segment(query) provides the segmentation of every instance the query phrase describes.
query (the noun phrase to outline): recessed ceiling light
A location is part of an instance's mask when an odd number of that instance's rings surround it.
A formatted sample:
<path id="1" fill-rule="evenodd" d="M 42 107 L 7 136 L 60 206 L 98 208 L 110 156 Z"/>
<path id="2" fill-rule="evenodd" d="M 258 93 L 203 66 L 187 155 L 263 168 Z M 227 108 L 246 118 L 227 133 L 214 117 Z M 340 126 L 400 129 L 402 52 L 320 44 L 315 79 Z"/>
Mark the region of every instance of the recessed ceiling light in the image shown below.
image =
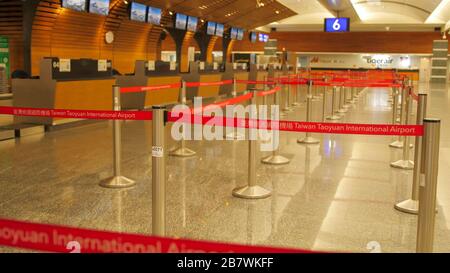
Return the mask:
<path id="1" fill-rule="evenodd" d="M 278 10 L 275 11 L 276 14 L 280 14 L 280 11 Z"/>
<path id="2" fill-rule="evenodd" d="M 123 4 L 128 4 L 128 1 L 126 0 L 122 1 L 125 3 Z"/>
<path id="3" fill-rule="evenodd" d="M 168 12 L 170 13 L 168 14 L 173 15 L 173 12 L 171 11 Z"/>

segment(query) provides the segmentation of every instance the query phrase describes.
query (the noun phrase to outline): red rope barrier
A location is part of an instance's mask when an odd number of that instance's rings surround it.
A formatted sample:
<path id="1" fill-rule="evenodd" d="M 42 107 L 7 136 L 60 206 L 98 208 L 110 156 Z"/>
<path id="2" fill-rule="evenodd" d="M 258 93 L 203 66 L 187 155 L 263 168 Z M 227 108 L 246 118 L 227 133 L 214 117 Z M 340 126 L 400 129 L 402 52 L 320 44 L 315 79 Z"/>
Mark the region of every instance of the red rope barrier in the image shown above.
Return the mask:
<path id="1" fill-rule="evenodd" d="M 275 87 L 275 88 L 271 90 L 258 92 L 258 96 L 264 97 L 265 96 L 271 95 L 281 90 L 281 87 Z"/>
<path id="2" fill-rule="evenodd" d="M 69 242 L 74 248 L 81 247 L 75 250 L 80 253 L 204 253 L 208 252 L 233 253 L 311 253 L 311 251 L 299 249 L 277 248 L 272 247 L 254 246 L 203 241 L 184 239 L 180 239 L 113 232 L 46 224 L 33 223 L 14 220 L 0 219 L 0 245 L 4 246 L 48 252 L 53 252 L 68 253 L 73 250 L 69 246 Z"/>
<path id="3" fill-rule="evenodd" d="M 162 85 L 146 86 L 126 87 L 121 87 L 120 90 L 121 93 L 132 93 L 139 92 L 154 91 L 168 89 L 176 88 L 180 88 L 181 87 L 181 83 L 178 83 L 174 84 L 166 84 Z"/>
<path id="4" fill-rule="evenodd" d="M 187 82 L 186 85 L 188 87 L 193 87 L 210 86 L 219 86 L 231 84 L 234 82 L 231 80 L 224 80 L 226 81 L 210 82 Z"/>
<path id="5" fill-rule="evenodd" d="M 103 120 L 152 120 L 152 112 L 146 111 L 130 111 L 88 110 L 64 109 L 56 109 L 36 108 L 18 107 L 14 107 L 0 106 L 0 114 L 19 116 L 47 117 L 56 118 L 86 119 Z"/>

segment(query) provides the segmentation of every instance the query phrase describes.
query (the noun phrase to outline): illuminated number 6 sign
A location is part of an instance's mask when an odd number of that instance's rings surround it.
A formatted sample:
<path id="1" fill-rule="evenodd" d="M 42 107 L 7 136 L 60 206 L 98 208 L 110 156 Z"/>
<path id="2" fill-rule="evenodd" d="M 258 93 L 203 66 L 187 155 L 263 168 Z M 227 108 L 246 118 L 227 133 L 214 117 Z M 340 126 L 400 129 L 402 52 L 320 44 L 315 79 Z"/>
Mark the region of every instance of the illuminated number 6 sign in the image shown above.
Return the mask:
<path id="1" fill-rule="evenodd" d="M 326 18 L 325 21 L 324 28 L 325 32 L 348 32 L 350 29 L 350 19 L 348 18 Z"/>

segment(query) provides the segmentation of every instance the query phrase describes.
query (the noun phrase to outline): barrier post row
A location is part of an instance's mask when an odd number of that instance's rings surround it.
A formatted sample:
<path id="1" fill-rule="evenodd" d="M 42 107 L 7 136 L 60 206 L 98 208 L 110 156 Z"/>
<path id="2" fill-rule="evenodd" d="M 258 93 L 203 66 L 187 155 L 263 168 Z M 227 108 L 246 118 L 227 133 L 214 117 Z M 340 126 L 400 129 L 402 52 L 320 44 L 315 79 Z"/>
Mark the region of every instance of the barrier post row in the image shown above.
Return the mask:
<path id="1" fill-rule="evenodd" d="M 182 138 L 179 142 L 179 147 L 174 149 L 170 151 L 169 155 L 177 157 L 190 157 L 196 155 L 196 152 L 188 148 L 186 148 L 185 140 L 184 135 L 185 137 L 184 127 L 182 127 L 183 129 Z M 179 103 L 185 106 L 187 102 L 186 97 L 186 82 L 182 80 L 181 85 L 179 92 Z"/>
<path id="2" fill-rule="evenodd" d="M 165 204 L 166 200 L 165 183 L 166 179 L 165 156 L 165 122 L 166 108 L 163 106 L 153 106 L 152 109 L 153 114 L 152 129 L 152 234 L 156 236 L 165 236 Z"/>
<path id="3" fill-rule="evenodd" d="M 417 233 L 416 252 L 421 253 L 433 253 L 436 206 L 436 199 L 438 176 L 439 155 L 440 139 L 440 119 L 435 119 L 427 118 L 423 120 L 424 126 L 424 132 L 422 150 L 422 160 L 419 187 L 419 209 Z"/>
<path id="4" fill-rule="evenodd" d="M 248 177 L 247 186 L 235 188 L 232 192 L 232 195 L 235 197 L 247 199 L 261 199 L 269 197 L 272 192 L 256 184 L 256 172 L 257 140 L 255 139 L 257 135 L 257 128 L 249 128 L 249 139 L 248 141 L 249 145 L 248 170 Z M 252 93 L 251 107 L 249 113 L 249 120 L 257 120 L 258 116 L 256 104 L 257 100 L 257 90 L 253 88 Z"/>
<path id="5" fill-rule="evenodd" d="M 394 207 L 398 210 L 406 213 L 417 214 L 418 210 L 419 202 L 418 204 L 419 196 L 419 184 L 420 174 L 422 162 L 422 152 L 423 138 L 420 136 L 416 136 L 415 145 L 414 164 L 412 191 L 411 198 L 398 203 Z M 417 109 L 417 125 L 423 125 L 423 120 L 426 116 L 427 100 L 427 94 L 419 94 L 418 104 Z"/>
<path id="6" fill-rule="evenodd" d="M 331 111 L 331 115 L 326 118 L 328 120 L 337 120 L 341 119 L 341 116 L 337 115 L 336 114 L 335 106 L 336 104 L 336 97 L 337 87 L 335 86 L 333 86 L 332 94 Z"/>
<path id="7" fill-rule="evenodd" d="M 121 120 L 113 120 L 113 176 L 106 179 L 100 181 L 99 185 L 106 188 L 126 188 L 134 186 L 136 182 L 124 176 L 122 176 L 121 171 Z M 113 99 L 113 111 L 121 111 L 120 88 L 118 85 L 113 85 L 112 91 Z"/>
<path id="8" fill-rule="evenodd" d="M 402 159 L 397 161 L 390 164 L 392 168 L 397 168 L 407 170 L 412 170 L 414 167 L 414 162 L 409 159 L 410 155 L 409 150 L 410 152 L 410 137 L 404 135 L 403 140 L 403 157 Z M 404 97 L 405 102 L 404 121 L 404 125 L 409 125 L 410 117 L 410 113 L 412 106 L 412 99 L 408 89 L 405 88 Z"/>
<path id="9" fill-rule="evenodd" d="M 313 82 L 311 79 L 308 83 L 307 105 L 306 112 L 306 122 L 311 122 L 313 110 L 312 101 L 313 103 L 313 99 L 312 90 Z M 312 137 L 310 132 L 306 132 L 306 136 L 302 139 L 298 139 L 297 142 L 301 144 L 317 144 L 321 142 L 317 139 Z"/>

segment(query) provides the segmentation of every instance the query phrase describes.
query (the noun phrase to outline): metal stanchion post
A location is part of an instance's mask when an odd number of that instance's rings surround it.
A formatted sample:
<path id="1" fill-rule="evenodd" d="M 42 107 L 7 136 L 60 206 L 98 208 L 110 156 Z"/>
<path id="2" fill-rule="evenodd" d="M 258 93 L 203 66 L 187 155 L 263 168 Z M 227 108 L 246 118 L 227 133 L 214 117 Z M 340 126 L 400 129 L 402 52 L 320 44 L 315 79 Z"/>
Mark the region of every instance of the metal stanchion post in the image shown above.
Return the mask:
<path id="1" fill-rule="evenodd" d="M 273 149 L 272 154 L 266 157 L 262 158 L 261 162 L 265 164 L 274 165 L 280 165 L 287 164 L 291 161 L 289 159 L 281 155 L 279 149 L 279 144 L 277 148 L 276 146 L 276 142 L 273 140 L 272 142 L 274 146 L 273 145 Z M 280 97 L 279 92 L 277 92 L 273 95 L 275 96 L 275 100 L 274 104 L 276 105 L 280 104 L 278 102 Z"/>
<path id="2" fill-rule="evenodd" d="M 335 85 L 332 90 L 332 94 L 331 111 L 331 115 L 326 118 L 328 120 L 337 120 L 341 119 L 341 116 L 335 114 L 336 112 L 335 108 L 336 102 L 337 95 L 336 97 L 337 88 Z"/>
<path id="3" fill-rule="evenodd" d="M 313 82 L 310 80 L 308 84 L 307 106 L 306 113 L 306 121 L 311 123 L 313 111 L 313 99 L 312 90 Z M 298 139 L 297 142 L 301 144 L 317 144 L 321 142 L 317 139 L 312 137 L 310 132 L 306 132 L 306 136 L 302 139 Z"/>
<path id="4" fill-rule="evenodd" d="M 113 168 L 114 168 L 112 177 L 102 180 L 99 184 L 100 186 L 108 188 L 126 188 L 134 186 L 136 182 L 126 177 L 121 174 L 121 120 L 114 120 L 113 123 Z M 112 90 L 113 100 L 113 111 L 121 111 L 120 88 L 118 85 L 114 85 Z"/>
<path id="5" fill-rule="evenodd" d="M 184 130 L 184 126 L 183 128 L 183 137 L 179 142 L 180 145 L 169 153 L 171 156 L 182 157 L 190 157 L 196 155 L 196 152 L 190 149 L 185 147 Z M 186 82 L 182 80 L 179 96 L 179 103 L 185 105 L 186 105 Z"/>
<path id="6" fill-rule="evenodd" d="M 328 87 L 326 86 L 324 86 L 323 98 L 323 102 L 322 107 L 323 105 L 322 112 L 322 122 L 325 122 L 326 118 L 326 111 L 327 101 L 327 97 Z"/>
<path id="7" fill-rule="evenodd" d="M 421 155 L 422 151 L 423 140 L 421 136 L 416 136 L 415 145 L 414 162 L 413 181 L 411 198 L 398 203 L 395 206 L 396 209 L 403 212 L 414 214 L 418 214 L 418 210 L 419 202 L 418 204 L 419 196 L 419 181 L 420 177 L 421 165 L 423 164 Z M 423 125 L 423 120 L 426 116 L 427 100 L 427 94 L 419 94 L 419 97 L 417 111 L 417 125 Z"/>
<path id="8" fill-rule="evenodd" d="M 284 85 L 287 86 L 287 89 L 285 101 L 285 108 L 284 106 L 283 110 L 285 113 L 293 112 L 293 110 L 290 106 L 290 91 L 291 93 L 290 86 L 291 88 L 290 81 L 290 76 L 288 73 L 287 81 L 288 82 Z"/>
<path id="9" fill-rule="evenodd" d="M 403 139 L 403 159 L 390 163 L 391 167 L 398 168 L 406 170 L 412 170 L 414 167 L 414 162 L 409 159 L 410 155 L 409 150 L 410 152 L 410 139 L 408 136 L 404 136 Z M 410 116 L 410 111 L 412 107 L 412 100 L 410 95 L 409 94 L 409 90 L 405 89 L 406 91 L 405 93 L 404 91 L 405 98 L 404 96 L 405 104 L 405 112 L 404 125 L 408 125 L 409 124 Z"/>
<path id="10" fill-rule="evenodd" d="M 400 110 L 400 114 L 399 125 L 404 124 L 406 118 L 405 109 L 406 111 L 407 98 L 406 100 L 407 95 L 407 91 L 406 87 L 403 87 L 401 92 L 398 92 L 397 104 L 399 104 L 398 108 L 397 106 L 397 111 Z M 404 143 L 401 136 L 398 136 L 396 141 L 395 141 L 389 145 L 390 147 L 395 148 L 402 149 L 404 144 Z M 412 143 L 408 146 L 413 149 L 413 147 Z M 401 99 L 400 97 L 401 94 Z"/>
<path id="11" fill-rule="evenodd" d="M 153 106 L 152 109 L 153 114 L 152 129 L 152 234 L 158 236 L 165 236 L 165 204 L 166 200 L 165 183 L 166 178 L 165 159 L 165 106 Z"/>
<path id="12" fill-rule="evenodd" d="M 293 100 L 292 107 L 299 107 L 300 105 L 299 101 L 298 103 L 299 91 L 300 86 L 299 83 L 299 75 L 297 74 L 296 76 L 297 80 L 295 86 L 294 98 Z M 295 78 L 294 79 L 295 81 Z"/>
<path id="13" fill-rule="evenodd" d="M 232 195 L 239 198 L 252 199 L 260 199 L 269 197 L 272 192 L 256 184 L 256 168 L 257 144 L 257 140 L 251 138 L 257 136 L 257 128 L 249 128 L 249 144 L 248 175 L 248 184 L 243 187 L 236 188 L 232 191 Z M 258 116 L 257 113 L 256 103 L 257 95 L 257 90 L 253 90 L 252 105 L 249 115 L 249 120 L 256 120 Z"/>
<path id="14" fill-rule="evenodd" d="M 351 107 L 350 103 L 350 99 L 348 97 L 349 93 L 348 95 L 349 87 L 345 88 L 344 86 L 344 95 L 343 108 L 348 109 Z"/>
<path id="15" fill-rule="evenodd" d="M 227 140 L 242 140 L 246 137 L 245 136 L 238 132 L 237 129 L 238 128 L 232 128 L 232 132 L 228 134 L 226 134 L 226 127 L 224 127 L 224 131 L 225 137 Z M 233 82 L 232 87 L 233 85 L 231 94 L 233 98 L 237 97 L 237 81 L 234 77 L 232 81 Z M 231 111 L 232 114 L 233 115 L 228 118 L 235 118 L 234 111 Z M 234 105 L 231 105 L 230 108 L 233 109 L 234 109 Z"/>
<path id="16" fill-rule="evenodd" d="M 344 107 L 344 103 L 345 97 L 344 98 L 345 92 L 345 86 L 341 86 L 340 88 L 339 103 L 339 109 L 337 111 L 338 113 L 343 114 L 347 113 L 349 111 Z"/>
<path id="17" fill-rule="evenodd" d="M 417 238 L 416 251 L 419 253 L 429 253 L 433 252 L 436 206 L 436 200 L 438 176 L 439 157 L 440 135 L 440 119 L 424 119 L 424 132 L 422 150 L 422 159 L 419 189 L 419 208 L 417 234 Z"/>

